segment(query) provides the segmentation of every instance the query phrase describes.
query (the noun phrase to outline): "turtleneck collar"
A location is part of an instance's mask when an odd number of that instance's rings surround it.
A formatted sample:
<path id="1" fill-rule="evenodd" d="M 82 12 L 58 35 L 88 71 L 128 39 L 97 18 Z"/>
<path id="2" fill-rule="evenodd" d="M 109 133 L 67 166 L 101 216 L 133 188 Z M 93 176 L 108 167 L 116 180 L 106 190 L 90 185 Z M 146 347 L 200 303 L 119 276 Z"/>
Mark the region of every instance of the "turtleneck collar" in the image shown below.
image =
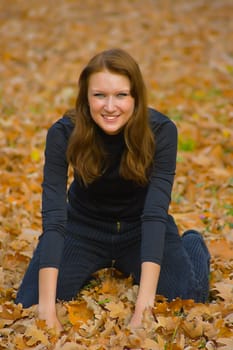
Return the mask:
<path id="1" fill-rule="evenodd" d="M 120 144 L 124 143 L 124 129 L 122 129 L 119 133 L 112 135 L 106 133 L 97 125 L 96 124 L 96 129 L 98 134 L 99 134 L 101 138 L 104 142 L 104 143 L 111 144 Z"/>

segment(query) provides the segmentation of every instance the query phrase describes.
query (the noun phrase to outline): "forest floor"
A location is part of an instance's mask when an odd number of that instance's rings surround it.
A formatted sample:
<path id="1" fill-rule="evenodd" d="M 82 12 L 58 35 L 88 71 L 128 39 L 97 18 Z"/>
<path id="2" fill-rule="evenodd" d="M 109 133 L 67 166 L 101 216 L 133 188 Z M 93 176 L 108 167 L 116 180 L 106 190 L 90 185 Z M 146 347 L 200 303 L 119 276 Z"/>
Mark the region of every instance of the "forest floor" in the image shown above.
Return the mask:
<path id="1" fill-rule="evenodd" d="M 0 0 L 0 28 L 1 38 L 0 61 L 0 106 L 1 110 L 0 127 L 0 295 L 0 349 L 101 350 L 119 350 L 125 347 L 161 350 L 233 349 L 233 111 L 232 107 L 233 95 L 233 4 L 231 0 L 197 0 L 193 1 L 177 0 L 107 0 L 39 0 Z M 161 298 L 156 300 L 153 310 L 153 317 L 145 312 L 142 328 L 135 331 L 128 329 L 127 325 L 132 313 L 137 290 L 130 279 L 123 278 L 116 270 L 101 270 L 86 288 L 77 296 L 77 300 L 67 303 L 60 302 L 56 307 L 65 330 L 60 335 L 46 328 L 44 322 L 37 320 L 36 306 L 26 309 L 14 304 L 15 295 L 41 231 L 41 187 L 44 149 L 46 133 L 49 126 L 74 104 L 79 73 L 90 57 L 99 51 L 111 47 L 120 47 L 129 51 L 139 63 L 147 85 L 150 105 L 169 116 L 177 125 L 179 133 L 179 146 L 176 175 L 170 212 L 176 219 L 180 232 L 190 228 L 198 229 L 203 234 L 211 253 L 210 298 L 208 304 L 197 304 L 190 300 L 183 301 L 178 299 L 170 303 Z"/>

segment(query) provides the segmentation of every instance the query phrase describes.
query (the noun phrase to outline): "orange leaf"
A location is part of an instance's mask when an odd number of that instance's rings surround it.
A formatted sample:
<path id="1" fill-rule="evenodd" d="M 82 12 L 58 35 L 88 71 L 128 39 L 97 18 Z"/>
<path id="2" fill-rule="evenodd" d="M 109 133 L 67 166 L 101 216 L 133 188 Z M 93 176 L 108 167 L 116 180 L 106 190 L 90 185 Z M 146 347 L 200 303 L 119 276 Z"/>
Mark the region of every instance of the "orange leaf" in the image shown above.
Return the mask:
<path id="1" fill-rule="evenodd" d="M 66 305 L 68 312 L 69 320 L 71 324 L 79 327 L 80 326 L 84 323 L 85 323 L 94 316 L 93 311 L 91 310 L 87 307 L 87 303 L 84 301 L 73 301 L 75 302 L 70 302 L 70 303 Z"/>

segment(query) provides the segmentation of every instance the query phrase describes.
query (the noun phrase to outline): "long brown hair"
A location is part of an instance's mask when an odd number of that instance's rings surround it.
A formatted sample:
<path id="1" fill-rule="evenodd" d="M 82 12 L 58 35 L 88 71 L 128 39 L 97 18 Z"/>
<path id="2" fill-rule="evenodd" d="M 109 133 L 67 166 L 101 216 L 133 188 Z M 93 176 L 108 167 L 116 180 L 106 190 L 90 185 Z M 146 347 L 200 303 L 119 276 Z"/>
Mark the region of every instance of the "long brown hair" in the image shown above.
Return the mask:
<path id="1" fill-rule="evenodd" d="M 148 181 L 148 170 L 152 164 L 155 145 L 154 135 L 151 130 L 149 122 L 146 91 L 145 86 L 139 66 L 135 61 L 128 53 L 121 49 L 111 49 L 102 52 L 93 57 L 82 71 L 79 78 L 79 90 L 76 102 L 76 110 L 72 118 L 75 124 L 74 128 L 69 141 L 67 151 L 67 158 L 76 171 L 78 176 L 86 186 L 99 177 L 107 166 L 107 160 L 106 153 L 98 133 L 96 131 L 96 126 L 90 114 L 88 102 L 88 87 L 90 76 L 95 73 L 105 70 L 128 77 L 131 85 L 131 94 L 135 102 L 135 106 L 133 115 L 124 127 L 124 136 L 126 147 L 121 159 L 120 174 L 123 178 L 134 181 L 140 185 L 145 185 Z"/>

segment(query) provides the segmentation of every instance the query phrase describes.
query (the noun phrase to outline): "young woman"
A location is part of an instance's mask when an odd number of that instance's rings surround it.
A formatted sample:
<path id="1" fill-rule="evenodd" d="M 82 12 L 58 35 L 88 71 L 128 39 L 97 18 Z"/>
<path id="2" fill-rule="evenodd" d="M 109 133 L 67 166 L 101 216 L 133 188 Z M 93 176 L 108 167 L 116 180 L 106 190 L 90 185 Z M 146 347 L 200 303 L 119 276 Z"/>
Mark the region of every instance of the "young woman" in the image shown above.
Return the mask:
<path id="1" fill-rule="evenodd" d="M 177 297 L 184 298 L 191 298 L 199 302 L 206 302 L 208 295 L 209 253 L 202 237 L 198 232 L 193 230 L 187 231 L 180 237 L 175 222 L 168 212 L 176 165 L 177 141 L 177 130 L 173 122 L 157 111 L 147 107 L 146 91 L 142 76 L 138 65 L 130 55 L 121 49 L 111 49 L 100 53 L 91 59 L 80 75 L 76 109 L 59 120 L 49 129 L 46 141 L 42 204 L 43 232 L 18 292 L 16 302 L 28 307 L 38 303 L 39 316 L 46 320 L 48 326 L 62 329 L 56 314 L 55 304 L 57 299 L 68 301 L 75 297 L 94 272 L 101 268 L 113 266 L 127 275 L 131 274 L 139 285 L 139 289 L 131 326 L 140 326 L 143 310 L 147 307 L 153 306 L 156 293 L 164 295 L 170 300 Z M 69 163 L 74 168 L 74 179 L 67 193 L 67 172 Z"/>

